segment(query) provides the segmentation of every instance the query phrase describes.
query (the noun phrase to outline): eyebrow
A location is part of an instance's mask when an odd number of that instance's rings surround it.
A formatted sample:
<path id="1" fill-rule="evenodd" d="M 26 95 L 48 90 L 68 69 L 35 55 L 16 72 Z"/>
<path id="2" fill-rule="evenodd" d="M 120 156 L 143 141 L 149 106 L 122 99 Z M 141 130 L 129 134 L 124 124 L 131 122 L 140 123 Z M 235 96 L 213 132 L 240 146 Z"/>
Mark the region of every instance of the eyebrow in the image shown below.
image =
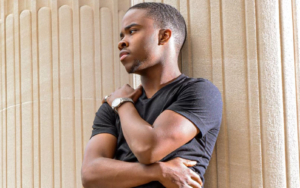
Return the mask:
<path id="1" fill-rule="evenodd" d="M 124 28 L 125 31 L 130 29 L 131 27 L 136 26 L 141 26 L 139 24 L 133 23 L 129 25 Z M 123 33 L 121 31 L 120 33 L 120 37 L 122 37 Z"/>

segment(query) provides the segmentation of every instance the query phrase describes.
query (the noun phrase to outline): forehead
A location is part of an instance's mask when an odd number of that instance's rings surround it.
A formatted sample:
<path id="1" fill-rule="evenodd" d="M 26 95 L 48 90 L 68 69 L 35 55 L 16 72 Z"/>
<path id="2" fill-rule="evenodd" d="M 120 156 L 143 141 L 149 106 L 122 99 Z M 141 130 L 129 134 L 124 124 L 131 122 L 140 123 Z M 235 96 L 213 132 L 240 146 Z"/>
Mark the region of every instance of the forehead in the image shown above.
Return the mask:
<path id="1" fill-rule="evenodd" d="M 131 24 L 134 23 L 141 25 L 144 25 L 149 23 L 149 22 L 153 23 L 153 20 L 151 18 L 147 17 L 147 10 L 143 9 L 131 9 L 125 14 L 122 20 L 122 29 Z"/>

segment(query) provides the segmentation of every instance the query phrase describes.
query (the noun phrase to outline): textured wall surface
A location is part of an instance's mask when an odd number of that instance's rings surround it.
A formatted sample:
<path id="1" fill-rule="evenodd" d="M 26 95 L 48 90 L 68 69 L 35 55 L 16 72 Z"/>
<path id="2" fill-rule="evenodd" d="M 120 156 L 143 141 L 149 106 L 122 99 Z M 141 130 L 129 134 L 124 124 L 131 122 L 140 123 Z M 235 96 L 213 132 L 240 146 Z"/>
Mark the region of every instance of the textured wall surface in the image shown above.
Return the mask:
<path id="1" fill-rule="evenodd" d="M 130 5 L 130 0 L 111 1 L 101 0 L 23 0 L 16 1 L 9 0 L 0 0 L 1 15 L 0 44 L 0 75 L 0 94 L 1 98 L 0 103 L 1 112 L 0 117 L 1 126 L 0 131 L 0 188 L 36 188 L 81 187 L 80 171 L 84 148 L 91 134 L 91 128 L 95 113 L 101 103 L 102 97 L 125 83 L 132 83 L 132 78 L 126 74 L 124 69 L 119 62 L 117 45 L 119 38 L 119 22 L 124 13 Z"/>
<path id="2" fill-rule="evenodd" d="M 139 85 L 139 78 L 128 76 L 118 59 L 117 43 L 119 39 L 120 21 L 128 7 L 144 0 L 0 0 L 0 188 L 53 188 L 81 187 L 80 170 L 84 148 L 90 136 L 94 115 L 101 102 L 102 97 L 125 83 Z M 224 105 L 222 127 L 206 176 L 206 188 L 268 188 L 279 187 L 296 188 L 300 187 L 299 177 L 300 119 L 300 1 L 296 0 L 228 0 L 155 0 L 173 5 L 181 12 L 187 22 L 188 37 L 180 58 L 180 66 L 183 73 L 192 77 L 203 77 L 212 81 L 222 93 Z"/>

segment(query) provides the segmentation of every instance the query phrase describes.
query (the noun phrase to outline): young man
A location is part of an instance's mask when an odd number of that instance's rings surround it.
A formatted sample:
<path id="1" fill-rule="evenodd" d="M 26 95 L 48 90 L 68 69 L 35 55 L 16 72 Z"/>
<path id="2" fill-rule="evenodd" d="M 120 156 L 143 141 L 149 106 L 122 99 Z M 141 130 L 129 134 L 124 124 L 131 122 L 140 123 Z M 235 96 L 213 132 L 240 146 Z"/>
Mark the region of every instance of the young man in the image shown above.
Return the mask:
<path id="1" fill-rule="evenodd" d="M 142 3 L 129 8 L 122 21 L 121 40 L 118 45 L 120 52 L 120 60 L 128 72 L 141 75 L 142 86 L 134 89 L 128 85 L 123 86 L 105 98 L 104 102 L 96 114 L 94 122 L 92 136 L 86 148 L 82 168 L 82 179 L 84 187 L 102 187 L 106 188 L 113 187 L 119 188 L 128 187 L 152 188 L 169 187 L 193 187 L 198 188 L 202 186 L 203 176 L 208 165 L 216 141 L 220 126 L 222 113 L 222 104 L 220 92 L 209 80 L 190 78 L 182 74 L 178 67 L 178 56 L 186 37 L 186 28 L 184 19 L 176 9 L 168 5 L 157 3 Z"/>

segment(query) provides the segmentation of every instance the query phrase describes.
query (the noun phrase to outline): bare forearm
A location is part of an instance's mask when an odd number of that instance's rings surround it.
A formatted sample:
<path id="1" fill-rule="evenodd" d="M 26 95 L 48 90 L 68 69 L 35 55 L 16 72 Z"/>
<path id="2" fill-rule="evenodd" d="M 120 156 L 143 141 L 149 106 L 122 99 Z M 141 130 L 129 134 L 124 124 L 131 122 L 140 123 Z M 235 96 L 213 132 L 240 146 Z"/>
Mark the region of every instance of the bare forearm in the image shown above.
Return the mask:
<path id="1" fill-rule="evenodd" d="M 141 118 L 133 104 L 129 103 L 125 103 L 118 110 L 121 122 L 123 133 L 130 148 L 137 157 L 140 160 L 139 155 L 141 152 L 145 157 L 145 155 L 151 157 L 151 152 L 155 146 L 156 138 L 156 134 L 154 128 L 147 122 Z M 139 161 L 142 162 L 144 161 Z"/>
<path id="2" fill-rule="evenodd" d="M 141 185 L 148 183 L 152 181 L 158 181 L 160 172 L 159 171 L 159 164 L 148 165 L 144 165 L 139 163 L 134 163 L 121 161 L 113 159 L 100 157 L 94 160 L 87 165 L 84 166 L 82 170 L 82 178 L 84 187 L 89 188 L 99 187 L 112 188 L 116 187 L 117 188 L 135 187 Z"/>

